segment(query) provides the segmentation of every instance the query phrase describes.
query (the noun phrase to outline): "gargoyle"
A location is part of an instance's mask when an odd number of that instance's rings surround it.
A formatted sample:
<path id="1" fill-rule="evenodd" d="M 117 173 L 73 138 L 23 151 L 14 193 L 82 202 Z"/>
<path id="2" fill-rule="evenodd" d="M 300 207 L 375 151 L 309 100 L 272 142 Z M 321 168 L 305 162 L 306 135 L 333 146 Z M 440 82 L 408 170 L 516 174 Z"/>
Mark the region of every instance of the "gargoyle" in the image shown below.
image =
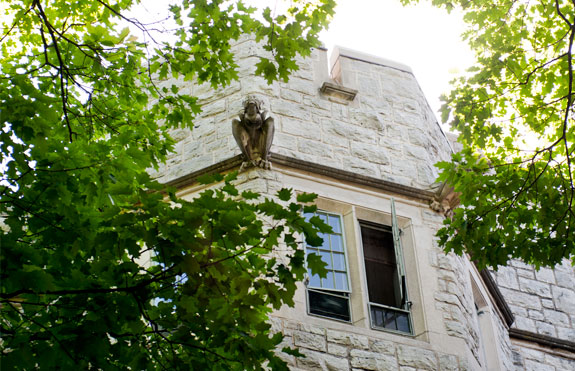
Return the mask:
<path id="1" fill-rule="evenodd" d="M 270 153 L 270 148 L 272 144 L 274 132 L 274 119 L 271 117 L 267 117 L 267 112 L 262 110 L 262 102 L 252 96 L 248 96 L 243 103 L 244 109 L 237 119 L 232 119 L 232 132 L 234 137 L 244 156 L 244 161 L 239 172 L 254 165 L 268 170 L 271 166 L 269 161 Z"/>

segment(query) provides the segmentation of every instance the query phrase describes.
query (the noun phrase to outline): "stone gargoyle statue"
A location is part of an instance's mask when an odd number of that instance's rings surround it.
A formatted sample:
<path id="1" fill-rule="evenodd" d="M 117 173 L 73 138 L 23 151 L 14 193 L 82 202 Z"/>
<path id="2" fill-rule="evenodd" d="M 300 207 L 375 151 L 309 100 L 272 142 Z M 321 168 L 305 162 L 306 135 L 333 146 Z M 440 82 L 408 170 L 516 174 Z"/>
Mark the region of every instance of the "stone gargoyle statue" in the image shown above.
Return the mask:
<path id="1" fill-rule="evenodd" d="M 240 169 L 240 172 L 252 166 L 260 167 L 264 169 L 270 169 L 271 167 L 269 159 L 270 155 L 270 148 L 272 144 L 274 132 L 274 119 L 271 117 L 267 117 L 267 112 L 262 109 L 263 102 L 252 96 L 248 96 L 243 103 L 244 110 L 239 114 L 239 119 L 232 119 L 232 132 L 234 137 L 244 156 L 244 161 Z"/>

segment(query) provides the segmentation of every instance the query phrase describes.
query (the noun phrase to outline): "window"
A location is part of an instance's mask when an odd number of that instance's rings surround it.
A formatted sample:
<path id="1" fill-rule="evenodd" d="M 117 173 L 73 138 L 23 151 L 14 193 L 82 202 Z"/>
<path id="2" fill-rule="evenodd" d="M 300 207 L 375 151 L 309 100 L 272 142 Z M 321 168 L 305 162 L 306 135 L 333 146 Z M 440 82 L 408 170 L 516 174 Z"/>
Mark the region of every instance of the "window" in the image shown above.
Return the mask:
<path id="1" fill-rule="evenodd" d="M 369 310 L 372 327 L 412 334 L 412 329 L 409 308 L 410 304 L 408 300 L 406 280 L 403 264 L 400 235 L 396 220 L 394 203 L 392 199 L 392 227 L 373 223 L 368 221 L 360 221 L 361 236 L 369 301 Z"/>
<path id="2" fill-rule="evenodd" d="M 351 321 L 351 314 L 349 302 L 350 288 L 348 272 L 348 268 L 341 215 L 318 211 L 317 212 L 305 214 L 306 218 L 310 218 L 315 215 L 319 217 L 325 222 L 332 227 L 333 233 L 329 234 L 322 234 L 323 242 L 322 246 L 316 247 L 306 246 L 306 250 L 307 254 L 314 253 L 320 256 L 327 265 L 326 268 L 328 271 L 326 278 L 321 278 L 317 275 L 310 274 L 307 289 L 308 311 L 312 314 L 336 319 L 344 321 Z"/>

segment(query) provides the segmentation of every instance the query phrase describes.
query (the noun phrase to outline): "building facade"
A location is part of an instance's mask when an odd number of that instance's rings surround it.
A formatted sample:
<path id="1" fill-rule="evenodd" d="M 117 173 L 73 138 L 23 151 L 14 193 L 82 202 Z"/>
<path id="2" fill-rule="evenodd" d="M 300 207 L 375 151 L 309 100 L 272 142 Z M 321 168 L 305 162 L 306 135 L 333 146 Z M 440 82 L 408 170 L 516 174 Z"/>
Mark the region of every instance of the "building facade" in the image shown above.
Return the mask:
<path id="1" fill-rule="evenodd" d="M 575 370 L 575 269 L 567 262 L 553 269 L 536 270 L 517 260 L 495 272 L 481 271 L 467 258 L 444 253 L 437 245 L 435 234 L 454 203 L 446 189 L 436 184 L 435 162 L 449 159 L 456 145 L 438 124 L 410 68 L 395 62 L 345 49 L 334 50 L 329 68 L 326 49 L 315 49 L 309 58 L 299 60 L 300 70 L 286 83 L 267 84 L 265 80 L 254 75 L 256 63 L 265 52 L 252 40 L 247 38 L 235 45 L 240 79 L 226 88 L 215 91 L 209 86 L 174 82 L 198 98 L 203 108 L 193 131 L 183 129 L 175 131 L 176 149 L 165 166 L 153 174 L 162 182 L 178 187 L 181 197 L 192 197 L 202 188 L 194 182 L 198 176 L 207 172 L 238 170 L 244 160 L 232 132 L 232 122 L 243 109 L 242 102 L 249 96 L 256 97 L 274 120 L 275 133 L 271 153 L 271 170 L 253 167 L 240 172 L 238 187 L 272 195 L 282 188 L 318 194 L 316 215 L 332 226 L 333 233 L 324 235 L 324 245 L 307 250 L 318 254 L 328 263 L 328 276 L 324 279 L 312 276 L 300 284 L 293 308 L 284 307 L 269 318 L 274 330 L 285 334 L 284 345 L 298 348 L 305 358 L 282 355 L 293 370 Z"/>

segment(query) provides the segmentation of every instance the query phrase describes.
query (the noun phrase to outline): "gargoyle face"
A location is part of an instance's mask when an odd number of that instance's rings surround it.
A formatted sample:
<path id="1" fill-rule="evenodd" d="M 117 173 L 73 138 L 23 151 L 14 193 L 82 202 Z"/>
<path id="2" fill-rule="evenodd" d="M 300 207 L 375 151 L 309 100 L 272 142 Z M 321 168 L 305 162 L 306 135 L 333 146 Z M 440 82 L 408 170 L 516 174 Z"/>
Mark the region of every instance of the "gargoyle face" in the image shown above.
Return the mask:
<path id="1" fill-rule="evenodd" d="M 248 117 L 254 117 L 259 111 L 259 110 L 256 103 L 254 102 L 249 102 L 246 107 L 245 112 Z"/>

